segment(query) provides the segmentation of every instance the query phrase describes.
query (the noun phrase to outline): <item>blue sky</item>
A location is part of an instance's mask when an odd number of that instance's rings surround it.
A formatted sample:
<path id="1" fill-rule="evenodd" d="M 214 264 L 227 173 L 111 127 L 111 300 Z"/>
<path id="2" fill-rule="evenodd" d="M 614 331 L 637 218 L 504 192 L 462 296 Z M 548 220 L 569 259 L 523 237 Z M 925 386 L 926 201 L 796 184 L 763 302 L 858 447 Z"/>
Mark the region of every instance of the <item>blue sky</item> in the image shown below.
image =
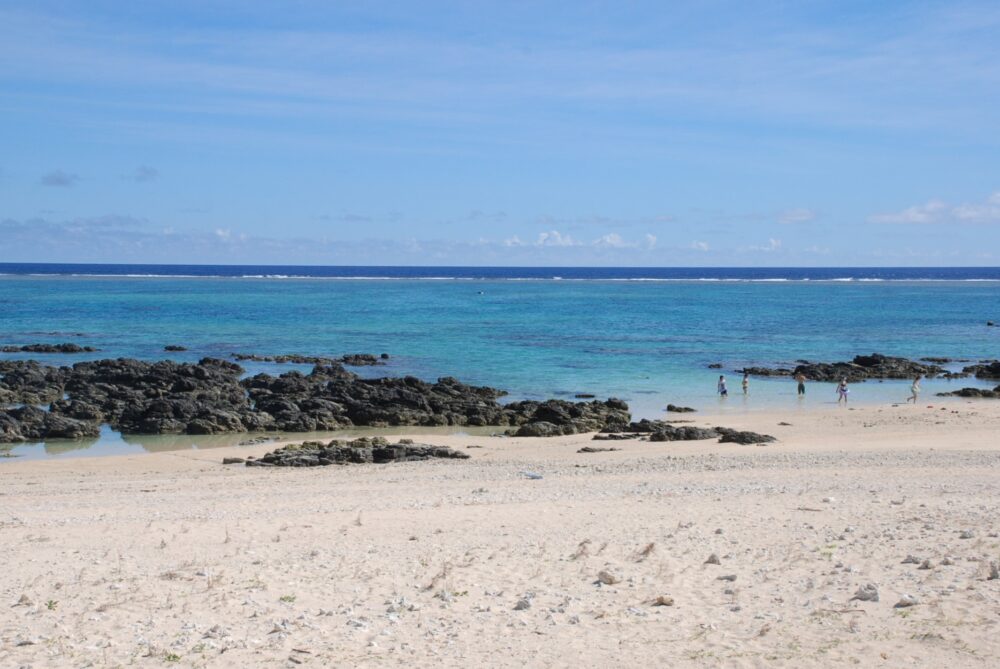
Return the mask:
<path id="1" fill-rule="evenodd" d="M 396 2 L 142 2 L 0 1 L 0 261 L 384 264 L 707 266 L 716 265 L 997 265 L 1000 259 L 1000 4 L 994 2 Z"/>

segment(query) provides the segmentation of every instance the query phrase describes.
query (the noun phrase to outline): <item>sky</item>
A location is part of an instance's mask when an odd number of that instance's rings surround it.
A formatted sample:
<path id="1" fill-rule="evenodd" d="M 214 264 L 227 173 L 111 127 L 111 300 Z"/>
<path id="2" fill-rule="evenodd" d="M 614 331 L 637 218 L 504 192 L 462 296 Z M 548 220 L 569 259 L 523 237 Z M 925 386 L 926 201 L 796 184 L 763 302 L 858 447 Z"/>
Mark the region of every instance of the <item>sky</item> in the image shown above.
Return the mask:
<path id="1" fill-rule="evenodd" d="M 712 2 L 518 2 L 343 2 L 291 0 L 280 2 L 0 0 L 0 262 L 71 262 L 374 265 L 704 266 L 993 266 L 1000 260 L 1000 2 Z"/>

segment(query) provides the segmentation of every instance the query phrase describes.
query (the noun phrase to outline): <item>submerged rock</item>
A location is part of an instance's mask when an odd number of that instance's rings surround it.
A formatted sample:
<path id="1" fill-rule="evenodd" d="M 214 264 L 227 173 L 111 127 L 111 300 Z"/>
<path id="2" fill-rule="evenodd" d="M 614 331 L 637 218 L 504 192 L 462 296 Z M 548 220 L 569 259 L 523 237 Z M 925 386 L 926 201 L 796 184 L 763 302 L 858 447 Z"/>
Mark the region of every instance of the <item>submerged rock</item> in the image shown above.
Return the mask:
<path id="1" fill-rule="evenodd" d="M 9 353 L 16 353 L 20 352 L 29 353 L 64 353 L 69 354 L 91 352 L 95 352 L 100 350 L 89 346 L 82 346 L 72 343 L 48 344 L 39 343 L 19 346 L 13 345 L 7 345 L 0 347 L 0 352 Z"/>

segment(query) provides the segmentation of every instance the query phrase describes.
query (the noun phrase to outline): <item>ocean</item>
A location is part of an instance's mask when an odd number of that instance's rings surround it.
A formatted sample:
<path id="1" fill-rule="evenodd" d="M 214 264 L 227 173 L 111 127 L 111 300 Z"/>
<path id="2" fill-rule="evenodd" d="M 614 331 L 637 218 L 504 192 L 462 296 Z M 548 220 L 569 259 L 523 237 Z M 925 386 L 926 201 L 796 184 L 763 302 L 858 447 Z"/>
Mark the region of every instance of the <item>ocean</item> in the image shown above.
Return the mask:
<path id="1" fill-rule="evenodd" d="M 1000 327 L 987 327 L 987 321 L 1000 322 L 1000 268 L 580 268 L 69 265 L 0 263 L 0 345 L 71 342 L 101 349 L 91 354 L 0 354 L 2 358 L 36 358 L 55 365 L 114 356 L 189 361 L 235 353 L 329 355 L 360 352 L 391 355 L 388 366 L 356 370 L 363 375 L 414 375 L 429 381 L 445 375 L 510 391 L 510 399 L 560 397 L 584 393 L 627 400 L 636 417 L 660 417 L 668 401 L 719 414 L 783 407 L 791 411 L 835 402 L 834 386 L 813 382 L 802 402 L 789 379 L 752 379 L 749 396 L 741 396 L 736 370 L 746 365 L 794 365 L 796 360 L 838 361 L 873 352 L 916 358 L 938 356 L 974 360 L 1000 357 Z M 137 438 L 106 431 L 102 439 L 82 445 L 88 454 L 216 444 L 207 438 Z M 900 402 L 908 393 L 906 380 L 855 384 L 852 403 Z M 993 387 L 974 379 L 925 381 L 924 398 L 932 404 L 935 392 L 966 386 Z M 13 454 L 31 457 L 53 455 L 82 444 L 17 445 Z M 251 372 L 279 373 L 308 366 L 242 363 Z M 714 393 L 719 373 L 727 374 L 731 397 L 721 401 Z M 188 351 L 168 354 L 162 348 L 170 343 L 186 346 Z"/>

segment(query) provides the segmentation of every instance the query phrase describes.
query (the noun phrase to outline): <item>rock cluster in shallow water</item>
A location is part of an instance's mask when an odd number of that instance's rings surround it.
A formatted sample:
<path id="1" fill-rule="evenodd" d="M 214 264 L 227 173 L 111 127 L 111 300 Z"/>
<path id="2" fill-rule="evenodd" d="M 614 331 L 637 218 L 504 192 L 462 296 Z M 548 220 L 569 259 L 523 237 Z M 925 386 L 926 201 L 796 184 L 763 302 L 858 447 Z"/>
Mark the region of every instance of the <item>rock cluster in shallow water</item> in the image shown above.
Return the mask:
<path id="1" fill-rule="evenodd" d="M 949 374 L 945 369 L 935 364 L 917 362 L 903 358 L 874 353 L 870 355 L 857 355 L 850 362 L 818 363 L 803 361 L 792 369 L 782 368 L 748 367 L 738 372 L 745 372 L 753 376 L 794 376 L 801 374 L 812 381 L 838 382 L 845 377 L 850 382 L 858 382 L 870 379 L 912 379 L 918 375 L 929 377 Z"/>
<path id="2" fill-rule="evenodd" d="M 121 359 L 81 362 L 69 367 L 52 367 L 33 361 L 0 361 L 0 404 L 50 405 L 48 412 L 35 408 L 39 413 L 91 424 L 79 427 L 81 436 L 94 435 L 102 422 L 121 432 L 135 434 L 208 434 L 266 431 L 302 432 L 340 429 L 352 426 L 513 426 L 536 425 L 525 432 L 571 434 L 629 423 L 628 405 L 619 400 L 572 403 L 560 400 L 518 402 L 502 406 L 498 401 L 505 391 L 468 385 L 448 376 L 430 384 L 415 377 L 362 379 L 338 362 L 316 365 L 308 375 L 294 370 L 276 377 L 263 373 L 242 380 L 243 368 L 231 362 L 206 357 L 197 363 Z M 11 442 L 60 437 L 70 430 L 66 425 L 32 415 L 23 416 L 8 408 L 0 410 L 4 425 L 0 440 Z"/>

